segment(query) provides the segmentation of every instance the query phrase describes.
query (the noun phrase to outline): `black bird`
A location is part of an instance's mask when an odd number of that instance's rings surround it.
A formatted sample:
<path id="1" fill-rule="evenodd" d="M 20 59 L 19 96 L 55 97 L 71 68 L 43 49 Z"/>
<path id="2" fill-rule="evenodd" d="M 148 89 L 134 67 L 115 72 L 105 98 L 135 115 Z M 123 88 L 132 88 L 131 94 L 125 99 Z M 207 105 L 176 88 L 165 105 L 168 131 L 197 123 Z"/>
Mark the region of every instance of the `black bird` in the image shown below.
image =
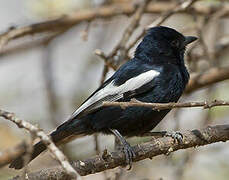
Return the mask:
<path id="1" fill-rule="evenodd" d="M 77 137 L 88 135 L 99 132 L 106 134 L 113 134 L 119 139 L 123 146 L 127 162 L 131 165 L 132 159 L 135 155 L 131 147 L 123 137 L 124 136 L 128 137 L 140 135 L 150 131 L 163 119 L 170 110 L 153 111 L 152 108 L 142 107 L 128 107 L 124 109 L 120 107 L 102 107 L 103 101 L 117 102 L 127 102 L 134 98 L 138 101 L 152 103 L 160 103 L 177 102 L 182 94 L 189 79 L 189 74 L 184 63 L 184 56 L 186 45 L 198 39 L 192 36 L 185 36 L 173 29 L 167 27 L 159 26 L 148 29 L 147 33 L 137 48 L 135 52 L 134 58 L 130 60 L 123 65 L 106 81 L 72 114 L 71 118 L 58 127 L 50 135 L 54 143 L 58 145 L 68 142 Z M 38 156 L 42 152 L 47 148 L 42 142 L 38 142 L 34 147 L 31 160 Z M 19 169 L 23 167 L 23 162 L 22 157 L 12 161 L 11 168 Z"/>

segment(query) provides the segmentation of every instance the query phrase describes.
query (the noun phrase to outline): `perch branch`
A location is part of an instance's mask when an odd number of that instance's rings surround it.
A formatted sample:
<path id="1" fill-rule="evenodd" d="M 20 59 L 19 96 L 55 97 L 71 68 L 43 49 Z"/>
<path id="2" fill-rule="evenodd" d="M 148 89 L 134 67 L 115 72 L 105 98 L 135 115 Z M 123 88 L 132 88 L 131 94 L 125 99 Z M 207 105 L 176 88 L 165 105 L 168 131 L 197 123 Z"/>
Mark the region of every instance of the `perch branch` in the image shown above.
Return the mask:
<path id="1" fill-rule="evenodd" d="M 184 149 L 201 146 L 213 143 L 220 142 L 224 142 L 229 140 L 229 125 L 218 125 L 216 126 L 209 126 L 206 128 L 198 130 L 196 129 L 191 131 L 191 130 L 182 131 L 183 139 L 182 143 L 175 142 L 171 137 L 165 137 L 154 139 L 152 141 L 139 145 L 133 146 L 133 149 L 136 155 L 134 162 L 149 158 L 152 158 L 159 155 L 166 154 L 176 151 L 180 149 Z M 126 162 L 125 159 L 125 154 L 121 151 L 111 152 L 104 151 L 104 153 L 83 161 L 74 161 L 72 164 L 78 173 L 83 176 L 100 172 L 105 170 L 114 168 L 120 166 L 124 166 Z M 65 172 L 58 167 L 54 167 L 56 168 L 47 169 L 40 171 L 28 174 L 29 180 L 34 180 L 38 177 L 43 177 L 44 180 L 48 179 L 52 180 L 65 177 Z M 21 177 L 16 177 L 12 180 L 17 180 Z"/>
<path id="2" fill-rule="evenodd" d="M 154 110 L 160 110 L 178 108 L 182 108 L 199 107 L 203 107 L 204 109 L 211 108 L 217 106 L 229 106 L 229 102 L 227 101 L 221 101 L 217 100 L 210 102 L 204 101 L 206 102 L 195 102 L 177 103 L 146 103 L 135 100 L 133 100 L 129 102 L 103 102 L 103 106 L 107 107 L 108 106 L 120 106 L 121 108 L 134 107 L 148 107 L 153 109 Z"/>

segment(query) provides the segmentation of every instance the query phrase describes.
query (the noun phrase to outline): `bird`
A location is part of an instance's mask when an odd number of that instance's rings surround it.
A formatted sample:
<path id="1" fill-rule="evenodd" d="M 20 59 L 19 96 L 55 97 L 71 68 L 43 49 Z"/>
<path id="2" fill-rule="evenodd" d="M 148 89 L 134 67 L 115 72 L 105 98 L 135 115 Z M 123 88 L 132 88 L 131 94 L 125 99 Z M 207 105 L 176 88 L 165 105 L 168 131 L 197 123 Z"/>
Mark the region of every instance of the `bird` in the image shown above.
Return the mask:
<path id="1" fill-rule="evenodd" d="M 126 164 L 131 166 L 135 154 L 130 144 L 126 141 L 125 137 L 139 136 L 150 131 L 156 127 L 159 123 L 168 113 L 170 109 L 156 111 L 148 107 L 128 107 L 124 108 L 117 106 L 111 106 L 107 107 L 103 106 L 103 101 L 112 102 L 128 102 L 134 99 L 141 102 L 150 103 L 162 103 L 177 102 L 184 91 L 189 79 L 189 73 L 185 65 L 184 60 L 185 50 L 187 45 L 198 39 L 194 36 L 185 36 L 174 29 L 164 26 L 156 26 L 148 29 L 144 37 L 135 50 L 134 57 L 122 65 L 117 70 L 113 75 L 109 78 L 83 102 L 79 108 L 74 111 L 68 120 L 59 126 L 49 135 L 54 143 L 58 146 L 83 136 L 90 135 L 95 133 L 112 134 L 116 136 L 122 145 L 126 160 Z M 40 153 L 46 150 L 46 145 L 41 141 L 34 145 L 30 161 L 37 157 Z M 23 166 L 23 158 L 19 157 L 10 164 L 10 168 L 21 169 Z"/>

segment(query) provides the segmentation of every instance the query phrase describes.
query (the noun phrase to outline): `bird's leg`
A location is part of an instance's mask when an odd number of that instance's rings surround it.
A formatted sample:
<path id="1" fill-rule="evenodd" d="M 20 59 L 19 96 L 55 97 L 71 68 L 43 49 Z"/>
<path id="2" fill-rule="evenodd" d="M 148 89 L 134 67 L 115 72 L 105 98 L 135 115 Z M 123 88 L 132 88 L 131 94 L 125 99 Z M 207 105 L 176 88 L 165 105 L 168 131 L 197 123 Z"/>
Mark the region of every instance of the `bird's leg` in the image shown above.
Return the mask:
<path id="1" fill-rule="evenodd" d="M 142 136 L 149 136 L 164 137 L 170 137 L 172 138 L 179 143 L 182 143 L 183 139 L 183 137 L 182 133 L 181 133 L 178 131 L 170 131 L 172 132 L 166 131 L 161 131 L 157 132 L 148 132 L 143 134 Z"/>
<path id="2" fill-rule="evenodd" d="M 118 139 L 121 143 L 123 147 L 126 159 L 126 162 L 129 166 L 128 170 L 130 170 L 132 166 L 132 161 L 135 156 L 136 156 L 135 153 L 130 145 L 125 139 L 119 132 L 118 130 L 114 129 L 110 129 L 110 130 Z"/>

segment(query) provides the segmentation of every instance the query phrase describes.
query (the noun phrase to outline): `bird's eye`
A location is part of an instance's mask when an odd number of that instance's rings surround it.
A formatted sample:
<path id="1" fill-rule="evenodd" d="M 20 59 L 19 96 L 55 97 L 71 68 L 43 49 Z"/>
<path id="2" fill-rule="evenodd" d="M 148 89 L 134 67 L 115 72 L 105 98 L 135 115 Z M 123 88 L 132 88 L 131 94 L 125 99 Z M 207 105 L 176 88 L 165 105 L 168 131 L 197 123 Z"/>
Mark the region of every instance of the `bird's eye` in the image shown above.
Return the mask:
<path id="1" fill-rule="evenodd" d="M 171 42 L 171 46 L 178 48 L 179 48 L 180 44 L 178 40 L 174 40 Z"/>

